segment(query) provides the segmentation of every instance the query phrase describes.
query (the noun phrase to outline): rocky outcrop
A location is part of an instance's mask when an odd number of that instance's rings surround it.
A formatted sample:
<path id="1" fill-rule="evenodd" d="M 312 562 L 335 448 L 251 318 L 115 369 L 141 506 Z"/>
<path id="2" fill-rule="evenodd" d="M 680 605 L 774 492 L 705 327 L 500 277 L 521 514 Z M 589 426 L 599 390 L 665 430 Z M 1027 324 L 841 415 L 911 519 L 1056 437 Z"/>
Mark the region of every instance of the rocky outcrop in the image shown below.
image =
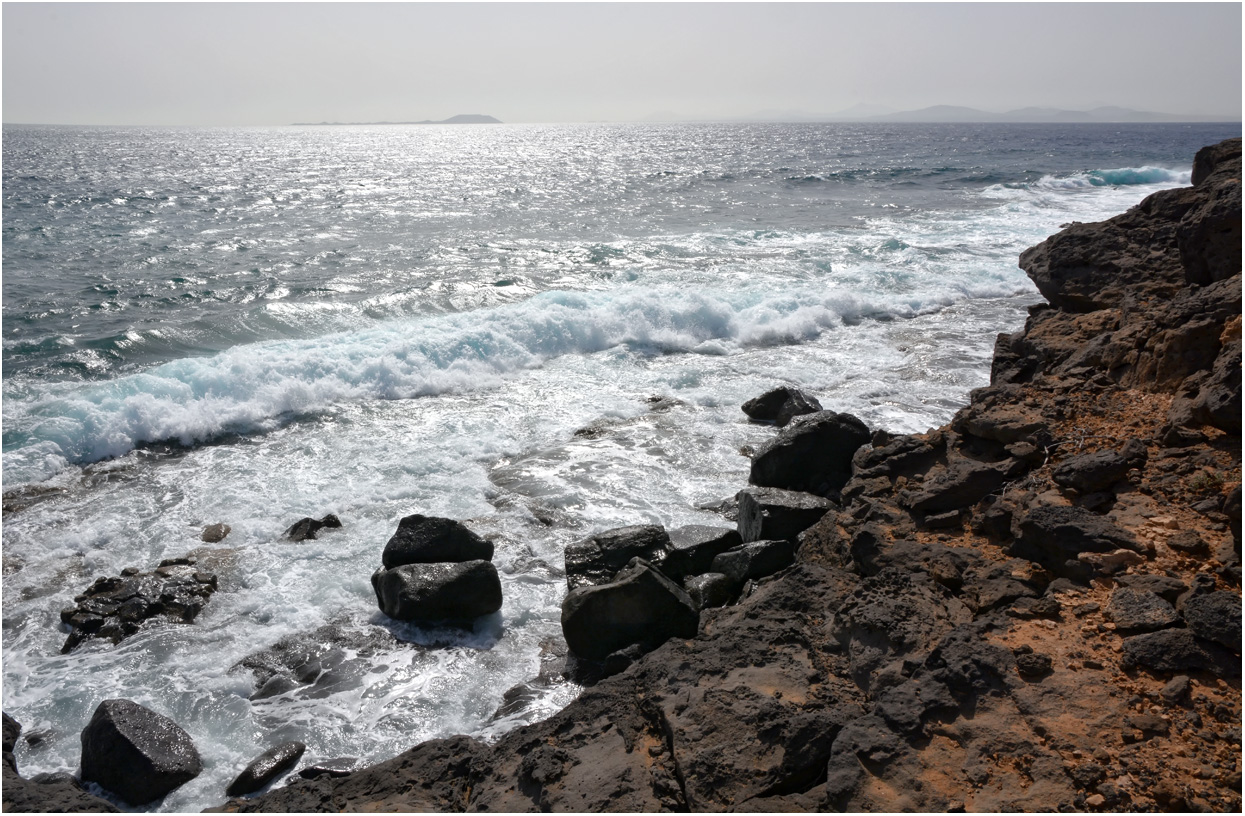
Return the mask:
<path id="1" fill-rule="evenodd" d="M 771 422 L 780 428 L 786 426 L 794 417 L 821 411 L 822 407 L 816 398 L 797 388 L 782 385 L 744 403 L 741 407 L 744 413 L 752 420 L 759 422 Z"/>
<path id="2" fill-rule="evenodd" d="M 285 531 L 285 536 L 289 541 L 299 542 L 307 540 L 315 540 L 322 529 L 337 529 L 343 527 L 340 520 L 335 514 L 327 514 L 319 520 L 309 517 L 305 517 L 296 522 Z"/>
<path id="3" fill-rule="evenodd" d="M 192 623 L 218 586 L 217 576 L 196 569 L 194 558 L 166 559 L 153 572 L 145 573 L 136 568 L 126 568 L 119 577 L 100 577 L 83 593 L 74 598 L 76 606 L 61 610 L 61 622 L 71 630 L 61 651 L 65 654 L 89 638 L 106 639 L 115 644 L 135 633 L 145 622 L 154 619 L 180 623 Z"/>
<path id="4" fill-rule="evenodd" d="M 991 380 L 946 427 L 914 436 L 873 435 L 829 411 L 796 418 L 754 457 L 754 485 L 802 492 L 829 504 L 794 539 L 794 564 L 749 580 L 738 598 L 720 607 L 700 603 L 699 625 L 643 654 L 622 655 L 617 672 L 592 686 L 562 712 L 486 745 L 462 737 L 426 743 L 385 764 L 338 779 L 305 780 L 231 808 L 250 810 L 658 811 L 1238 811 L 1240 807 L 1240 435 L 1223 410 L 1239 393 L 1240 257 L 1239 236 L 1240 141 L 1199 153 L 1193 188 L 1158 193 L 1123 215 L 1098 225 L 1073 225 L 1021 257 L 1049 304 L 1032 309 L 1024 331 L 998 340 Z M 755 478 L 773 451 L 784 451 L 781 484 Z M 847 432 L 820 437 L 823 424 Z"/>
<path id="5" fill-rule="evenodd" d="M 23 726 L 4 712 L 3 725 L 2 805 L 4 812 L 64 812 L 68 813 L 99 812 L 115 813 L 119 810 L 109 802 L 86 792 L 80 782 L 70 774 L 39 775 L 31 779 L 20 777 L 14 751 Z"/>
<path id="6" fill-rule="evenodd" d="M 188 734 L 170 719 L 129 700 L 114 699 L 101 702 L 82 734 L 82 780 L 96 783 L 133 805 L 142 805 L 159 799 L 197 776 L 203 770 L 199 754 Z"/>

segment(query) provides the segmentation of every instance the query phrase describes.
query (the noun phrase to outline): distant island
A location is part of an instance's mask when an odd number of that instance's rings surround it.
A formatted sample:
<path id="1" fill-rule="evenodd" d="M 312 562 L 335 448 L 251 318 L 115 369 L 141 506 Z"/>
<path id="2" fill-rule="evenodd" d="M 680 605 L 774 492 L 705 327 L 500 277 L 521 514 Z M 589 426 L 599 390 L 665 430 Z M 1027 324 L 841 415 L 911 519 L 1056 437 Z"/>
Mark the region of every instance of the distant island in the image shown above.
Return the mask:
<path id="1" fill-rule="evenodd" d="M 327 125 L 414 125 L 437 124 L 501 124 L 501 121 L 491 116 L 479 114 L 459 114 L 444 120 L 437 121 L 433 120 L 409 121 L 341 122 L 330 122 L 324 121 L 316 123 L 300 122 L 292 123 L 296 126 Z"/>

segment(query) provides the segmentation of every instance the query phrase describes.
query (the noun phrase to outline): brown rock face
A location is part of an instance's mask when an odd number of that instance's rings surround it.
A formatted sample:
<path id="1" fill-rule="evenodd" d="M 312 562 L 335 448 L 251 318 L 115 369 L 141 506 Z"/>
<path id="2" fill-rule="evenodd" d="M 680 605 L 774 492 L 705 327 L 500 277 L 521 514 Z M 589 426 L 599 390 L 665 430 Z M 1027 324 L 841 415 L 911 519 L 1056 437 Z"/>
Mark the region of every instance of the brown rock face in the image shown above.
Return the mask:
<path id="1" fill-rule="evenodd" d="M 425 743 L 395 759 L 344 778 L 308 780 L 226 808 L 250 811 L 433 810 L 452 811 L 929 811 L 1240 810 L 1240 142 L 1239 138 L 1198 153 L 1192 188 L 1157 193 L 1117 219 L 1069 227 L 1020 257 L 1050 305 L 1034 308 L 1023 332 L 999 338 L 991 379 L 949 425 L 927 434 L 889 437 L 849 450 L 851 477 L 831 494 L 835 505 L 799 534 L 795 566 L 750 581 L 736 605 L 702 610 L 695 638 L 676 637 L 595 686 L 553 718 L 513 731 L 491 747 L 463 737 Z"/>

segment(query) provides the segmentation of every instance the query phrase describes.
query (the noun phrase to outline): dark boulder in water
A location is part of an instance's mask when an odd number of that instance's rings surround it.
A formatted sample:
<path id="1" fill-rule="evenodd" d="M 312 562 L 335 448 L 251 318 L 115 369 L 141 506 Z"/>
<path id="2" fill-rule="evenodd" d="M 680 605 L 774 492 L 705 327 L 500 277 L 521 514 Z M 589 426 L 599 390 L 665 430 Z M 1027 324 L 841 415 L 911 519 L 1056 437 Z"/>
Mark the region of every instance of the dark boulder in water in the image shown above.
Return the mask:
<path id="1" fill-rule="evenodd" d="M 611 654 L 638 643 L 644 651 L 649 651 L 672 637 L 695 638 L 699 621 L 699 614 L 695 604 L 684 590 L 643 559 L 636 558 L 612 580 L 604 585 L 583 587 L 570 591 L 563 602 L 561 619 L 563 632 L 569 648 L 575 655 L 590 660 L 603 660 Z"/>
<path id="2" fill-rule="evenodd" d="M 302 756 L 306 748 L 305 744 L 297 741 L 290 741 L 270 749 L 249 764 L 233 781 L 226 790 L 227 796 L 241 796 L 261 790 L 280 774 L 290 769 Z"/>
<path id="3" fill-rule="evenodd" d="M 601 532 L 567 546 L 565 552 L 565 565 L 568 589 L 573 590 L 584 586 L 599 585 L 608 582 L 634 558 L 639 558 L 651 564 L 662 565 L 667 557 L 671 540 L 665 529 L 659 525 L 634 525 Z"/>
<path id="4" fill-rule="evenodd" d="M 772 439 L 760 446 L 753 457 L 749 480 L 754 485 L 804 491 L 823 495 L 838 492 L 851 477 L 853 456 L 860 447 L 870 442 L 872 435 L 863 422 L 850 414 L 822 411 L 795 418 Z"/>
<path id="5" fill-rule="evenodd" d="M 201 540 L 207 543 L 217 543 L 223 540 L 231 531 L 230 525 L 222 523 L 217 523 L 206 526 L 201 535 Z"/>
<path id="6" fill-rule="evenodd" d="M 715 556 L 742 543 L 739 533 L 735 529 L 695 525 L 688 525 L 670 531 L 668 553 L 660 568 L 665 575 L 677 581 L 689 576 L 699 575 L 709 572 Z"/>
<path id="7" fill-rule="evenodd" d="M 779 427 L 787 425 L 794 417 L 821 411 L 822 407 L 816 398 L 796 388 L 788 386 L 781 386 L 744 403 L 741 408 L 751 420 L 763 422 L 772 422 Z"/>
<path id="8" fill-rule="evenodd" d="M 316 539 L 320 529 L 334 529 L 342 527 L 342 523 L 335 514 L 326 514 L 323 518 L 318 520 L 308 517 L 299 520 L 286 530 L 285 534 L 288 539 L 295 542 Z"/>
<path id="9" fill-rule="evenodd" d="M 133 805 L 142 805 L 161 798 L 197 776 L 203 770 L 199 755 L 189 735 L 172 720 L 129 700 L 112 699 L 103 701 L 82 733 L 82 780 L 96 783 Z"/>
<path id="10" fill-rule="evenodd" d="M 467 620 L 496 612 L 502 605 L 502 593 L 498 572 L 490 561 L 479 559 L 454 563 L 406 564 L 389 569 L 381 568 L 372 575 L 372 582 L 380 610 L 391 618 L 408 621 Z"/>
<path id="11" fill-rule="evenodd" d="M 71 629 L 61 652 L 66 654 L 88 638 L 108 639 L 115 644 L 138 631 L 142 624 L 151 619 L 165 619 L 173 622 L 190 623 L 197 617 L 217 587 L 217 576 L 196 570 L 193 558 L 167 559 L 153 572 L 143 573 L 134 568 L 126 568 L 119 577 L 101 577 L 84 593 L 75 597 L 76 606 L 61 610 L 61 621 Z"/>
<path id="12" fill-rule="evenodd" d="M 493 556 L 494 548 L 492 543 L 484 539 L 459 522 L 452 519 L 415 514 L 400 519 L 397 530 L 386 544 L 382 556 L 382 564 L 386 570 L 405 565 L 445 562 L 461 562 L 479 560 L 490 561 Z"/>

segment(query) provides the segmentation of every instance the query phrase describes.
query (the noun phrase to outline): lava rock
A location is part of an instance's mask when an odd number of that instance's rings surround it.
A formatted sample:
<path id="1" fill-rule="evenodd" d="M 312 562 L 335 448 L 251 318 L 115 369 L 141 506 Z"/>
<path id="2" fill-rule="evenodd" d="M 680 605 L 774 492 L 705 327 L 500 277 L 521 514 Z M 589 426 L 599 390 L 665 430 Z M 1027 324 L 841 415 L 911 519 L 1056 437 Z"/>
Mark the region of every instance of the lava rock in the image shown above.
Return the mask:
<path id="1" fill-rule="evenodd" d="M 1121 453 L 1113 451 L 1100 451 L 1092 453 L 1069 457 L 1063 461 L 1052 470 L 1051 477 L 1058 485 L 1086 493 L 1105 490 L 1124 478 L 1133 466 Z"/>
<path id="2" fill-rule="evenodd" d="M 835 505 L 828 500 L 808 493 L 774 488 L 747 488 L 737 493 L 738 508 L 737 528 L 743 542 L 783 539 L 795 541 L 801 533 L 821 520 Z"/>
<path id="3" fill-rule="evenodd" d="M 374 573 L 371 579 L 380 610 L 392 618 L 406 621 L 469 620 L 495 612 L 502 607 L 502 594 L 499 576 L 493 564 L 486 560 L 472 560 L 454 563 L 406 564 L 391 569 L 381 568 Z"/>
<path id="4" fill-rule="evenodd" d="M 788 539 L 753 541 L 722 553 L 715 557 L 712 564 L 712 571 L 727 576 L 734 586 L 739 587 L 747 580 L 765 577 L 789 566 L 795 562 L 795 549 L 793 543 Z"/>
<path id="5" fill-rule="evenodd" d="M 290 769 L 302 756 L 306 748 L 305 744 L 297 741 L 290 741 L 270 749 L 249 764 L 233 781 L 225 791 L 228 796 L 242 796 L 260 790 L 282 773 Z"/>
<path id="6" fill-rule="evenodd" d="M 773 422 L 780 427 L 787 425 L 794 417 L 821 411 L 822 407 L 815 397 L 807 394 L 799 389 L 788 386 L 781 386 L 744 403 L 741 408 L 753 421 Z"/>
<path id="7" fill-rule="evenodd" d="M 672 539 L 661 525 L 636 525 L 604 531 L 567 546 L 565 552 L 565 565 L 568 589 L 572 590 L 582 587 L 607 583 L 634 558 L 640 558 L 653 565 L 663 565 Z"/>
<path id="8" fill-rule="evenodd" d="M 1216 642 L 1238 653 L 1241 651 L 1241 598 L 1237 593 L 1225 590 L 1194 595 L 1184 603 L 1182 612 L 1187 625 L 1197 637 Z"/>
<path id="9" fill-rule="evenodd" d="M 1120 632 L 1148 632 L 1173 626 L 1179 622 L 1179 617 L 1172 605 L 1155 593 L 1126 587 L 1117 587 L 1112 593 L 1104 615 L 1115 623 Z"/>
<path id="10" fill-rule="evenodd" d="M 1022 676 L 1033 678 L 1044 676 L 1052 671 L 1053 662 L 1049 655 L 1035 652 L 1031 652 L 1014 656 L 1017 669 Z"/>
<path id="11" fill-rule="evenodd" d="M 197 571 L 191 559 L 174 559 L 163 562 L 154 572 L 144 573 L 128 567 L 120 577 L 98 578 L 93 585 L 74 599 L 77 605 L 61 610 L 61 621 L 71 629 L 61 651 L 67 653 L 89 638 L 107 639 L 115 644 L 135 633 L 148 620 L 159 619 L 180 623 L 191 623 L 202 610 L 218 585 L 217 576 Z"/>
<path id="12" fill-rule="evenodd" d="M 1066 562 L 1082 553 L 1109 553 L 1120 548 L 1136 553 L 1140 548 L 1131 535 L 1105 518 L 1082 508 L 1066 506 L 1041 506 L 1030 510 L 1021 516 L 1018 523 L 1019 535 L 1009 548 L 1014 555 L 1038 562 L 1056 571 L 1067 572 L 1071 569 Z"/>
<path id="13" fill-rule="evenodd" d="M 1232 664 L 1236 664 L 1235 671 L 1239 671 L 1239 660 L 1226 654 L 1220 654 L 1198 642 L 1190 630 L 1172 628 L 1125 638 L 1122 645 L 1121 664 L 1126 668 L 1139 667 L 1161 672 L 1186 672 L 1206 669 L 1222 674 L 1232 671 Z"/>
<path id="14" fill-rule="evenodd" d="M 953 460 L 942 475 L 922 485 L 921 490 L 901 495 L 901 503 L 915 512 L 935 515 L 968 507 L 1001 488 L 1011 479 L 1022 474 L 1026 467 L 1016 460 L 1010 460 L 1000 463 L 986 463 L 963 458 Z"/>
<path id="15" fill-rule="evenodd" d="M 870 442 L 871 434 L 863 422 L 850 414 L 822 411 L 795 418 L 772 439 L 760 446 L 752 459 L 749 481 L 758 486 L 808 491 L 823 495 L 840 490 L 850 478 L 853 456 L 860 447 Z"/>
<path id="16" fill-rule="evenodd" d="M 494 550 L 493 544 L 476 534 L 456 520 L 415 514 L 402 518 L 399 522 L 397 530 L 386 544 L 382 556 L 382 564 L 385 569 L 392 569 L 406 565 L 473 561 L 478 560 L 491 561 Z"/>
<path id="17" fill-rule="evenodd" d="M 561 623 L 567 645 L 577 656 L 590 660 L 600 660 L 633 644 L 640 644 L 647 651 L 674 637 L 695 638 L 699 622 L 699 614 L 695 604 L 684 590 L 644 560 L 636 558 L 609 583 L 597 586 L 580 587 L 569 592 L 562 605 Z"/>
<path id="18" fill-rule="evenodd" d="M 318 520 L 309 517 L 305 517 L 296 522 L 286 530 L 285 535 L 288 539 L 295 542 L 316 539 L 319 531 L 326 528 L 333 529 L 343 527 L 337 516 L 333 514 L 327 514 L 322 519 Z"/>
<path id="19" fill-rule="evenodd" d="M 660 564 L 660 570 L 673 580 L 679 581 L 688 576 L 700 575 L 709 572 L 715 556 L 744 542 L 736 529 L 690 525 L 671 530 L 669 534 L 668 555 Z"/>
<path id="20" fill-rule="evenodd" d="M 1168 546 L 1175 551 L 1184 555 L 1201 557 L 1209 554 L 1210 549 L 1206 542 L 1193 530 L 1185 530 L 1173 534 L 1167 541 Z"/>
<path id="21" fill-rule="evenodd" d="M 715 607 L 720 607 L 730 603 L 735 593 L 735 585 L 729 577 L 721 573 L 708 572 L 700 575 L 690 576 L 685 580 L 684 588 L 698 610 Z"/>
<path id="22" fill-rule="evenodd" d="M 158 800 L 198 775 L 202 769 L 199 754 L 189 735 L 172 720 L 129 700 L 111 699 L 100 703 L 81 736 L 82 750 L 82 780 L 94 782 L 135 806 Z"/>

